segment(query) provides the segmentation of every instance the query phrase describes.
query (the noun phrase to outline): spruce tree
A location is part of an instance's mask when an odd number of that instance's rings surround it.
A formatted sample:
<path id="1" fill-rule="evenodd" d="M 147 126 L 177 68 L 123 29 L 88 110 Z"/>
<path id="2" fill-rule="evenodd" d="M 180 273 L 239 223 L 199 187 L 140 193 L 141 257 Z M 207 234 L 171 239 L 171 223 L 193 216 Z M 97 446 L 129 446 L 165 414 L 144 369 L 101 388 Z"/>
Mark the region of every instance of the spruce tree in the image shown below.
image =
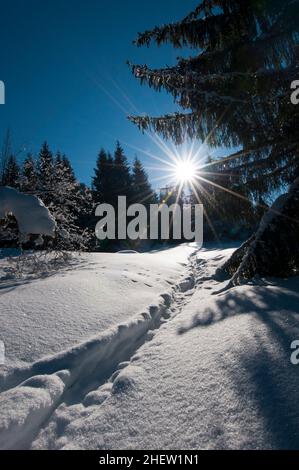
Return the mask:
<path id="1" fill-rule="evenodd" d="M 63 161 L 62 160 L 62 156 L 60 152 L 57 152 L 54 162 L 54 174 L 55 186 L 58 187 L 64 184 L 64 180 L 65 178 Z"/>
<path id="2" fill-rule="evenodd" d="M 141 203 L 147 206 L 151 204 L 155 204 L 157 199 L 156 195 L 151 186 L 149 182 L 148 177 L 142 164 L 138 157 L 135 157 L 132 173 L 132 196 L 131 203 Z"/>
<path id="3" fill-rule="evenodd" d="M 2 183 L 4 186 L 8 186 L 16 188 L 19 188 L 20 184 L 20 168 L 16 158 L 14 155 L 10 155 L 7 160 L 4 167 L 2 179 Z"/>
<path id="4" fill-rule="evenodd" d="M 130 172 L 130 169 L 127 158 L 124 153 L 124 151 L 119 142 L 117 142 L 114 157 L 113 180 L 112 184 L 114 199 L 114 204 L 117 204 L 117 196 L 126 196 L 128 204 L 131 200 L 132 194 L 132 180 Z"/>
<path id="5" fill-rule="evenodd" d="M 4 137 L 0 155 L 0 185 L 4 185 L 3 177 L 7 162 L 9 158 L 12 154 L 12 147 L 11 134 L 9 128 L 6 132 Z"/>
<path id="6" fill-rule="evenodd" d="M 54 190 L 54 168 L 53 155 L 49 148 L 47 142 L 44 142 L 38 157 L 37 165 L 38 181 L 39 190 L 43 192 L 48 192 Z"/>
<path id="7" fill-rule="evenodd" d="M 12 148 L 11 135 L 9 130 L 6 131 L 0 155 L 0 185 L 7 185 L 18 188 L 20 183 L 20 169 L 14 156 L 13 157 Z M 5 218 L 0 220 L 0 247 L 14 247 L 18 246 L 19 234 L 17 221 L 13 215 L 7 215 Z"/>
<path id="8" fill-rule="evenodd" d="M 92 180 L 92 189 L 94 193 L 94 198 L 96 202 L 100 203 L 110 203 L 107 199 L 107 194 L 109 178 L 109 172 L 111 172 L 111 168 L 109 168 L 108 163 L 108 159 L 107 154 L 104 149 L 101 149 L 96 162 L 96 166 L 94 170 L 94 176 Z"/>
<path id="9" fill-rule="evenodd" d="M 91 230 L 86 224 L 86 215 L 92 216 L 92 200 L 91 193 L 77 181 L 70 160 L 65 156 L 58 152 L 54 159 L 47 143 L 44 143 L 39 155 L 37 165 L 38 173 L 37 194 L 50 211 L 56 222 L 57 226 L 54 239 L 45 239 L 44 248 L 49 247 L 65 250 L 85 250 L 90 247 L 91 239 Z"/>
<path id="10" fill-rule="evenodd" d="M 12 214 L 8 214 L 4 219 L 0 220 L 0 247 L 13 247 L 18 246 L 19 242 L 19 235 L 18 226 L 17 222 L 15 218 Z M 2 185 L 7 186 L 13 187 L 19 189 L 21 181 L 20 168 L 18 164 L 15 156 L 11 154 L 4 160 L 4 164 L 2 176 Z"/>
<path id="11" fill-rule="evenodd" d="M 21 187 L 22 191 L 27 192 L 35 192 L 37 189 L 37 185 L 38 179 L 36 169 L 36 165 L 32 155 L 28 154 L 24 160 L 22 167 L 22 182 Z"/>
<path id="12" fill-rule="evenodd" d="M 115 196 L 117 193 L 117 182 L 115 176 L 115 165 L 113 156 L 109 151 L 107 154 L 107 169 L 105 177 L 106 181 L 105 188 L 105 202 L 113 204 L 115 204 Z"/>
<path id="13" fill-rule="evenodd" d="M 91 236 L 91 232 L 86 223 L 86 215 L 92 216 L 92 200 L 90 192 L 86 187 L 77 181 L 70 161 L 64 154 L 62 157 L 59 151 L 54 159 L 53 168 L 53 178 L 55 186 L 55 191 L 51 191 L 47 197 L 48 201 L 48 207 L 55 219 L 57 224 L 56 234 L 54 242 L 55 246 L 61 249 L 72 250 L 85 250 L 90 246 Z"/>
<path id="14" fill-rule="evenodd" d="M 62 162 L 64 170 L 65 179 L 71 183 L 75 183 L 76 181 L 75 173 L 70 161 L 66 155 L 63 155 L 62 158 Z"/>
<path id="15" fill-rule="evenodd" d="M 243 184 L 247 186 L 249 195 L 257 201 L 266 196 L 274 193 L 293 182 L 299 175 L 299 145 L 297 128 L 299 109 L 291 103 L 291 83 L 298 79 L 299 37 L 299 0 L 202 0 L 196 9 L 180 22 L 157 27 L 139 35 L 136 44 L 149 46 L 152 41 L 158 44 L 169 43 L 177 48 L 188 47 L 197 49 L 198 53 L 189 58 L 179 58 L 175 66 L 162 69 L 151 69 L 146 66 L 132 65 L 132 71 L 136 78 L 159 91 L 165 89 L 182 108 L 182 112 L 158 117 L 131 117 L 141 130 L 152 129 L 167 139 L 171 138 L 177 143 L 182 143 L 187 137 L 199 139 L 212 147 L 224 146 L 230 148 L 238 147 L 242 149 L 226 158 L 227 170 L 232 176 L 242 174 Z M 255 260 L 255 272 L 260 272 L 265 265 L 273 266 L 270 271 L 274 276 L 284 252 L 281 244 L 288 243 L 288 230 L 283 237 L 275 232 L 266 240 L 271 249 L 264 250 L 265 256 Z M 291 227 L 298 227 L 298 205 L 289 203 L 287 214 L 283 214 L 285 207 L 281 206 L 280 218 L 291 218 L 295 223 Z M 270 257 L 271 250 L 275 256 L 275 264 Z M 291 251 L 297 250 L 299 246 L 294 244 Z M 214 163 L 210 163 L 209 168 L 212 173 Z M 294 190 L 290 196 L 296 200 Z M 252 276 L 254 272 L 250 268 L 248 272 Z M 243 265 L 242 273 L 247 272 Z"/>
<path id="16" fill-rule="evenodd" d="M 205 239 L 239 239 L 251 233 L 255 230 L 261 213 L 266 206 L 261 200 L 259 205 L 254 204 L 251 198 L 250 190 L 248 185 L 244 184 L 244 180 L 241 174 L 230 172 L 228 165 L 220 160 L 208 157 L 206 168 L 201 169 L 201 174 L 202 180 L 198 182 L 197 187 L 192 195 L 192 202 L 197 203 L 199 198 L 204 207 L 204 235 Z M 229 188 L 229 191 L 225 191 L 221 188 Z"/>

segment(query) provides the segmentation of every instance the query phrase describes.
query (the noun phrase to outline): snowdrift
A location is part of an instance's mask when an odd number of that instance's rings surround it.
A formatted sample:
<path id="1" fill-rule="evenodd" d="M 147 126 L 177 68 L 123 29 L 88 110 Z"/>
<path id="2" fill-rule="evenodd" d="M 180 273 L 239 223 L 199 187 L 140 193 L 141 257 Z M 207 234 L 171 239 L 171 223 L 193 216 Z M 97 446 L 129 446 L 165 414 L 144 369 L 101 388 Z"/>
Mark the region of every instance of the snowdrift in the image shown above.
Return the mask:
<path id="1" fill-rule="evenodd" d="M 21 193 L 15 189 L 10 187 L 0 187 L 0 219 L 5 218 L 7 214 L 12 213 L 17 220 L 19 231 L 22 235 L 32 234 L 53 236 L 55 229 L 55 222 L 49 211 L 41 201 L 40 199 L 35 196 Z"/>

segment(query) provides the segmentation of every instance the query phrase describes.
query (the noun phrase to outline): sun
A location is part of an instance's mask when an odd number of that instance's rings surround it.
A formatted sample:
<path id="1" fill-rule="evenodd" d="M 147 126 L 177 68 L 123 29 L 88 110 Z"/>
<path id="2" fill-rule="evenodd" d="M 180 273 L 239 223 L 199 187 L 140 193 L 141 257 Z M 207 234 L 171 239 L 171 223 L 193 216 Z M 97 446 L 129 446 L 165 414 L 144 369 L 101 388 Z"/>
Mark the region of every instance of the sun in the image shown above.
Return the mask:
<path id="1" fill-rule="evenodd" d="M 191 161 L 185 160 L 181 160 L 176 162 L 174 170 L 174 177 L 177 182 L 183 184 L 192 183 L 195 179 L 198 171 L 197 166 Z"/>

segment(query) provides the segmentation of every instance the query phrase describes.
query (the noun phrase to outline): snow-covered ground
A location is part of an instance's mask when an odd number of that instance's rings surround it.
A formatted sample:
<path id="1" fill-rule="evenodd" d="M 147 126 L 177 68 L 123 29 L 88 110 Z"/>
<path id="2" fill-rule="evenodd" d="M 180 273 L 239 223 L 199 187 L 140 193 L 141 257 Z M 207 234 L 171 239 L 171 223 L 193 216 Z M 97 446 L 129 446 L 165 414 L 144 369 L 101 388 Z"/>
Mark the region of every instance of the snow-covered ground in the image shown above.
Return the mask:
<path id="1" fill-rule="evenodd" d="M 125 254 L 106 255 L 92 265 L 79 265 L 77 270 L 12 288 L 6 287 L 1 298 L 1 321 L 9 335 L 8 345 L 12 345 L 10 361 L 24 359 L 13 340 L 13 329 L 6 317 L 19 305 L 23 305 L 26 289 L 28 315 L 35 311 L 30 327 L 18 330 L 25 344 L 37 335 L 32 332 L 35 322 L 49 334 L 57 334 L 61 343 L 39 340 L 33 353 L 26 353 L 26 363 L 9 370 L 2 382 L 0 430 L 0 448 L 99 449 L 222 449 L 299 448 L 299 410 L 297 404 L 299 381 L 299 367 L 290 363 L 292 341 L 299 339 L 299 279 L 281 280 L 256 280 L 251 284 L 220 292 L 225 285 L 213 279 L 214 270 L 233 250 L 201 250 L 195 253 L 192 247 L 182 247 L 144 255 Z M 43 324 L 38 313 L 46 298 L 51 325 Z M 20 307 L 19 314 L 13 312 L 16 328 L 24 310 Z M 47 295 L 50 287 L 59 289 L 60 295 Z M 65 309 L 68 320 L 64 322 L 61 306 Z M 20 303 L 10 304 L 16 295 Z M 145 283 L 152 285 L 150 292 L 144 287 Z M 74 317 L 75 326 L 67 324 Z M 3 315 L 3 305 L 8 311 Z"/>
<path id="2" fill-rule="evenodd" d="M 122 322 L 126 321 L 159 299 L 160 294 L 168 291 L 175 285 L 183 274 L 190 254 L 195 250 L 194 245 L 190 244 L 148 254 L 135 254 L 87 253 L 75 256 L 56 273 L 52 271 L 41 276 L 26 276 L 17 280 L 8 275 L 1 283 L 1 271 L 4 278 L 8 263 L 5 257 L 0 260 L 0 338 L 6 345 L 6 366 L 13 366 L 34 361 L 46 355 L 58 352 Z"/>

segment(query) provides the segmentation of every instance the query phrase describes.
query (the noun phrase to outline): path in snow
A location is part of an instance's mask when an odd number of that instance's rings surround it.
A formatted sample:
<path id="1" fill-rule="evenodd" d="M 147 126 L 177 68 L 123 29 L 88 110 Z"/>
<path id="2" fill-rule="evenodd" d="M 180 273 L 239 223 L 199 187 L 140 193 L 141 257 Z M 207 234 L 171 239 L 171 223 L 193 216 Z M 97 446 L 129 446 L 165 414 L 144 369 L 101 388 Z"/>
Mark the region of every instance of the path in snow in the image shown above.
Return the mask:
<path id="1" fill-rule="evenodd" d="M 135 254 L 100 253 L 85 253 L 80 256 L 74 255 L 70 262 L 59 271 L 46 273 L 35 279 L 25 276 L 18 280 L 9 277 L 5 279 L 9 265 L 5 258 L 0 259 L 0 339 L 5 343 L 6 353 L 6 368 L 28 365 L 48 355 L 56 354 L 88 339 L 92 336 L 119 324 L 128 321 L 152 303 L 157 303 L 160 295 L 177 283 L 184 272 L 189 255 L 195 250 L 195 244 L 189 244 L 149 253 Z"/>
<path id="2" fill-rule="evenodd" d="M 291 342 L 299 337 L 299 278 L 284 280 L 261 280 L 217 294 L 223 285 L 212 278 L 217 266 L 232 250 L 203 250 L 191 256 L 186 274 L 142 313 L 72 348 L 13 371 L 2 384 L 6 391 L 1 394 L 0 448 L 71 449 L 299 449 L 299 412 L 297 404 L 299 381 L 298 368 L 290 363 Z"/>
<path id="3" fill-rule="evenodd" d="M 2 383 L 2 393 L 0 401 L 0 405 L 3 410 L 0 423 L 0 448 L 28 448 L 42 426 L 46 426 L 54 412 L 60 405 L 69 406 L 83 402 L 85 406 L 95 403 L 100 403 L 110 395 L 126 388 L 126 379 L 119 378 L 119 373 L 138 357 L 138 350 L 145 344 L 152 339 L 155 333 L 164 323 L 168 322 L 176 316 L 187 302 L 194 286 L 198 265 L 195 255 L 191 255 L 187 275 L 167 292 L 161 295 L 159 303 L 148 307 L 145 311 L 132 320 L 109 330 L 77 346 L 58 354 L 36 362 L 30 365 L 13 370 L 5 378 Z"/>
<path id="4" fill-rule="evenodd" d="M 211 276 L 225 252 L 202 250 L 191 261 L 198 266 L 194 288 L 177 297 L 180 304 L 173 304 L 173 316 L 152 333 L 152 339 L 139 347 L 129 362 L 116 367 L 112 378 L 99 387 L 91 390 L 80 402 L 73 404 L 60 403 L 34 440 L 31 448 L 80 449 L 299 449 L 299 413 L 297 402 L 299 383 L 299 368 L 290 363 L 291 342 L 299 337 L 299 278 L 284 280 L 260 280 L 216 295 L 220 286 Z"/>

